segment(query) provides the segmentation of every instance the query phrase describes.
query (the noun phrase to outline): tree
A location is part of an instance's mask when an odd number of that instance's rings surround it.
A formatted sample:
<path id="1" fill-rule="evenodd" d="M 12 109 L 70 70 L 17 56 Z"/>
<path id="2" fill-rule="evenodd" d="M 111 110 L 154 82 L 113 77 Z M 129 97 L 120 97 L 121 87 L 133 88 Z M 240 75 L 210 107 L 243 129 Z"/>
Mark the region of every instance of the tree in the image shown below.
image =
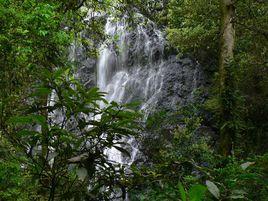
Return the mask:
<path id="1" fill-rule="evenodd" d="M 232 114 L 233 104 L 232 96 L 230 93 L 233 81 L 231 77 L 232 76 L 230 70 L 231 63 L 234 57 L 235 37 L 234 21 L 235 17 L 235 6 L 233 0 L 221 0 L 221 4 L 222 14 L 221 19 L 222 23 L 221 28 L 221 42 L 219 64 L 220 88 L 220 97 L 222 101 L 221 110 L 221 114 L 222 122 L 229 122 L 232 118 Z M 222 126 L 220 133 L 220 152 L 224 155 L 230 155 L 232 150 L 232 144 L 234 137 L 234 132 L 227 123 Z"/>
<path id="2" fill-rule="evenodd" d="M 267 2 L 251 0 L 239 1 L 181 0 L 179 1 L 170 1 L 169 8 L 167 36 L 170 46 L 176 49 L 179 55 L 184 55 L 191 56 L 199 61 L 207 75 L 207 80 L 211 83 L 210 92 L 210 96 L 204 108 L 213 115 L 213 119 L 208 121 L 212 127 L 217 128 L 218 135 L 221 135 L 221 153 L 230 154 L 232 143 L 238 147 L 242 148 L 243 153 L 268 150 L 263 140 L 266 139 L 265 130 L 267 130 L 267 117 L 268 110 L 264 100 L 267 100 L 267 31 L 267 22 Z"/>

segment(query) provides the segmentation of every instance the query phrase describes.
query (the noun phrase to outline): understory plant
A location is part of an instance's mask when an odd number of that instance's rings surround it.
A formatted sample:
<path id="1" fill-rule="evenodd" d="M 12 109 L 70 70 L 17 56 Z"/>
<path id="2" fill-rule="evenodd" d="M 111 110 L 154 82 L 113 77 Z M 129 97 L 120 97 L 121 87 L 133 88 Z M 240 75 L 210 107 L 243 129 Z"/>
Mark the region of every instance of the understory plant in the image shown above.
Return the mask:
<path id="1" fill-rule="evenodd" d="M 134 110 L 128 109 L 115 103 L 108 103 L 103 97 L 103 93 L 99 92 L 97 88 L 87 89 L 72 77 L 70 69 L 59 69 L 51 73 L 47 71 L 41 72 L 43 77 L 43 82 L 34 85 L 25 105 L 23 109 L 13 116 L 8 119 L 6 129 L 2 133 L 14 146 L 17 154 L 12 156 L 20 162 L 14 163 L 10 162 L 6 165 L 10 164 L 14 170 L 14 175 L 10 175 L 12 179 L 22 179 L 28 177 L 35 185 L 35 193 L 43 198 L 50 200 L 80 200 L 84 199 L 91 200 L 103 200 L 112 199 L 112 195 L 117 195 L 116 191 L 120 190 L 124 191 L 124 182 L 125 178 L 124 167 L 117 165 L 112 161 L 108 160 L 105 150 L 113 148 L 126 152 L 122 147 L 121 139 L 136 134 L 139 128 L 137 120 L 139 116 Z M 18 184 L 17 189 L 20 192 L 22 186 Z M 0 174 L 4 174 L 6 170 L 2 168 Z M 19 156 L 23 157 L 24 161 L 19 161 Z M 25 191 L 30 193 L 30 185 Z M 104 107 L 100 107 L 100 102 L 103 102 Z M 48 102 L 41 102 L 45 99 Z M 31 198 L 26 196 L 26 200 Z M 18 177 L 22 174 L 22 178 Z"/>
<path id="2" fill-rule="evenodd" d="M 145 164 L 133 166 L 134 177 L 132 183 L 131 195 L 133 200 L 168 200 L 166 201 L 175 200 L 244 200 L 258 200 L 265 201 L 267 197 L 267 161 L 267 155 L 253 156 L 246 158 L 241 158 L 240 154 L 227 157 L 222 156 L 218 154 L 212 139 L 213 135 L 209 129 L 202 126 L 203 121 L 197 109 L 194 105 L 183 108 L 174 115 L 164 115 L 165 117 L 170 116 L 159 121 L 163 123 L 160 127 L 149 124 L 152 133 L 157 131 L 159 138 L 150 139 L 145 145 L 145 152 L 151 154 L 147 157 L 149 162 Z M 169 130 L 165 127 L 168 123 L 179 122 L 174 126 L 170 126 Z M 154 147 L 155 143 L 160 146 Z M 156 114 L 160 117 L 162 113 Z M 168 139 L 165 135 L 170 135 Z M 158 144 L 161 140 L 161 145 Z"/>

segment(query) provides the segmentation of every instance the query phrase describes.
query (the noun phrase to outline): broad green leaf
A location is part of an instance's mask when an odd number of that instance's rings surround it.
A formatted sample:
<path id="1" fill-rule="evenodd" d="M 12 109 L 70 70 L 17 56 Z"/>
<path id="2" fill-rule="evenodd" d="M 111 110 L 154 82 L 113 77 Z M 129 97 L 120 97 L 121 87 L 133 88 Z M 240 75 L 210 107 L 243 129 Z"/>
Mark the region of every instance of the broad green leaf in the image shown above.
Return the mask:
<path id="1" fill-rule="evenodd" d="M 28 117 L 25 117 L 18 116 L 14 117 L 11 117 L 9 120 L 10 123 L 17 124 L 25 124 L 32 123 L 32 119 Z"/>
<path id="2" fill-rule="evenodd" d="M 209 191 L 215 198 L 219 199 L 220 197 L 220 192 L 217 186 L 212 182 L 208 180 L 206 182 L 207 187 Z"/>
<path id="3" fill-rule="evenodd" d="M 182 201 L 186 201 L 186 193 L 182 184 L 180 182 L 179 186 L 179 190 Z"/>
<path id="4" fill-rule="evenodd" d="M 30 115 L 26 116 L 19 116 L 11 117 L 9 120 L 9 122 L 14 124 L 19 125 L 35 123 L 42 125 L 45 125 L 46 121 L 45 117 L 44 117 L 40 115 Z"/>
<path id="5" fill-rule="evenodd" d="M 38 123 L 42 125 L 44 125 L 46 122 L 46 118 L 44 116 L 40 115 L 30 115 L 30 116 L 34 122 Z"/>
<path id="6" fill-rule="evenodd" d="M 189 195 L 190 201 L 202 201 L 205 195 L 207 188 L 205 186 L 197 184 L 197 185 L 192 186 L 189 191 Z"/>
<path id="7" fill-rule="evenodd" d="M 52 90 L 48 88 L 42 87 L 38 88 L 31 94 L 32 97 L 37 96 L 45 96 L 51 94 Z"/>

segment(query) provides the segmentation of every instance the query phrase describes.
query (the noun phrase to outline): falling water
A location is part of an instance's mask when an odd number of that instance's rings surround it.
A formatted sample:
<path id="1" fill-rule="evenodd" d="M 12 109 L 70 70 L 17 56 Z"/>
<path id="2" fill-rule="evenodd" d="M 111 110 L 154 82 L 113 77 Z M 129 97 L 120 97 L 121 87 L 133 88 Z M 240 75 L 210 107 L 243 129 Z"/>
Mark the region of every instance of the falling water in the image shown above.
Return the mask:
<path id="1" fill-rule="evenodd" d="M 127 31 L 127 23 L 123 20 L 119 22 L 114 22 L 112 18 L 108 18 L 105 28 L 105 33 L 111 38 L 118 38 L 115 42 L 110 43 L 106 41 L 100 48 L 100 55 L 97 67 L 97 84 L 101 91 L 107 92 L 106 98 L 109 102 L 114 101 L 121 103 L 125 103 L 133 101 L 140 101 L 143 103 L 140 109 L 144 110 L 145 114 L 153 107 L 160 92 L 163 80 L 162 73 L 161 75 L 163 61 L 162 61 L 164 46 L 164 40 L 162 34 L 155 26 L 152 22 L 148 22 L 147 25 L 138 25 L 134 31 Z M 131 146 L 131 159 L 124 158 L 120 152 L 114 148 L 107 150 L 108 159 L 116 163 L 129 165 L 133 162 L 138 151 L 135 139 L 131 138 L 127 139 L 123 139 Z"/>
<path id="2" fill-rule="evenodd" d="M 150 113 L 151 114 L 159 109 L 163 109 L 169 111 L 174 111 L 179 107 L 187 104 L 194 100 L 194 91 L 199 87 L 204 85 L 204 75 L 202 69 L 198 63 L 186 57 L 182 58 L 176 57 L 177 52 L 164 51 L 166 44 L 163 34 L 156 26 L 153 22 L 140 15 L 136 20 L 140 22 L 135 28 L 129 26 L 125 19 L 117 20 L 111 17 L 108 18 L 105 27 L 105 32 L 108 37 L 99 48 L 100 55 L 97 61 L 93 58 L 87 56 L 87 48 L 82 45 L 74 44 L 71 49 L 71 58 L 80 64 L 76 75 L 86 87 L 98 86 L 102 92 L 106 92 L 106 98 L 109 102 L 113 101 L 121 103 L 140 102 L 141 104 L 139 109 L 143 111 L 145 121 Z M 122 140 L 127 146 L 122 147 L 130 152 L 131 157 L 126 157 L 115 148 L 106 149 L 105 152 L 110 162 L 129 167 L 134 161 L 141 162 L 146 161 L 146 156 L 142 152 L 143 148 L 142 142 L 137 142 L 135 138 L 130 137 Z M 148 132 L 144 137 L 150 137 Z M 88 38 L 87 33 L 83 37 Z M 106 17 L 101 14 L 101 18 Z"/>

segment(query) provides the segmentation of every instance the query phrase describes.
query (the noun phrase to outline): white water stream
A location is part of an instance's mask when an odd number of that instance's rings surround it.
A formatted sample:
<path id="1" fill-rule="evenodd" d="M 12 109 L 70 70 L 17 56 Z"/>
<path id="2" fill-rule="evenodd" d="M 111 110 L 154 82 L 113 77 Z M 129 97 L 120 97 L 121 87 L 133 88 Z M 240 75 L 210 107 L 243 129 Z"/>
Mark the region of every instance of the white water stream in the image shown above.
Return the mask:
<path id="1" fill-rule="evenodd" d="M 161 73 L 162 67 L 162 59 L 164 47 L 164 40 L 160 31 L 156 29 L 154 24 L 150 22 L 146 25 L 138 25 L 135 30 L 131 32 L 127 30 L 127 25 L 124 21 L 118 22 L 114 22 L 112 18 L 108 18 L 105 28 L 105 33 L 112 39 L 117 38 L 117 40 L 110 42 L 106 41 L 100 48 L 100 55 L 97 67 L 97 84 L 100 90 L 107 93 L 106 98 L 109 102 L 114 101 L 120 103 L 125 103 L 138 100 L 142 102 L 141 109 L 148 113 L 149 110 L 154 107 L 157 96 L 160 93 L 163 80 Z M 131 146 L 130 151 L 131 158 L 123 157 L 121 152 L 114 148 L 112 148 L 106 151 L 109 160 L 121 164 L 130 165 L 133 163 L 138 152 L 137 144 L 134 138 L 124 139 L 124 141 Z"/>

